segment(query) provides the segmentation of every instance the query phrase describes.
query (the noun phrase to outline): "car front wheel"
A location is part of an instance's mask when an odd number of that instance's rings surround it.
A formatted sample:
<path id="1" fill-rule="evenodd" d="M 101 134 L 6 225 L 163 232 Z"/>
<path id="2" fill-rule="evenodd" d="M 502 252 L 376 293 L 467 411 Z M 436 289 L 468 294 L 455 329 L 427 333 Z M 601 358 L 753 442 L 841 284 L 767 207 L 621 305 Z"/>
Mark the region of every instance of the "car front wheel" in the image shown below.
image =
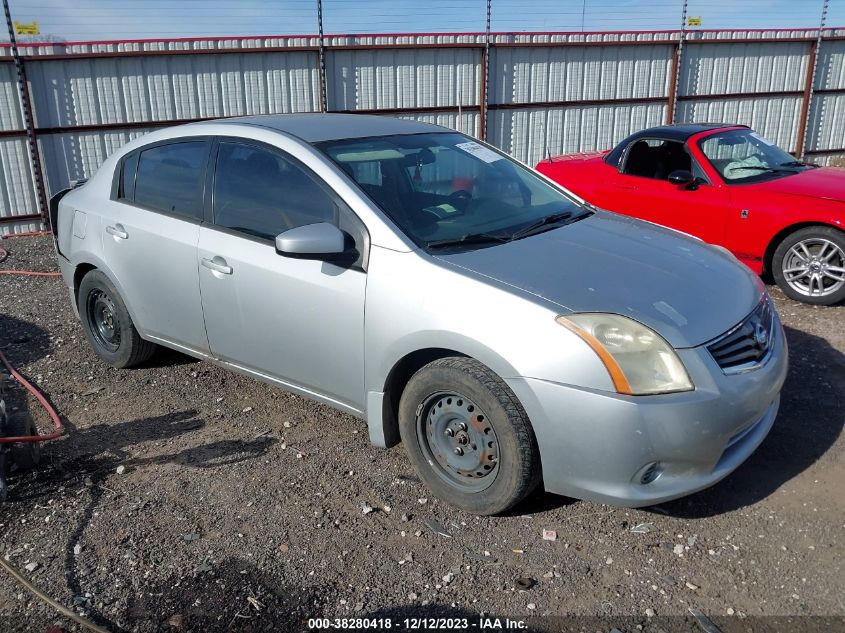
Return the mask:
<path id="1" fill-rule="evenodd" d="M 772 271 L 776 282 L 786 295 L 796 300 L 819 305 L 833 305 L 845 299 L 845 233 L 830 227 L 815 226 L 801 229 L 787 236 L 779 245 L 774 253 Z"/>
<path id="2" fill-rule="evenodd" d="M 89 344 L 97 355 L 108 364 L 117 368 L 127 368 L 141 363 L 150 358 L 156 348 L 155 344 L 142 339 L 134 325 L 122 299 L 111 281 L 100 270 L 93 270 L 85 275 L 81 282 L 78 295 L 78 307 L 80 316 Z"/>
<path id="3" fill-rule="evenodd" d="M 400 434 L 411 461 L 424 482 L 437 497 L 469 512 L 485 515 L 501 513 L 525 498 L 540 481 L 539 449 L 528 418 L 517 398 L 501 378 L 476 360 L 463 357 L 449 357 L 430 362 L 412 376 L 401 397 L 399 411 Z"/>

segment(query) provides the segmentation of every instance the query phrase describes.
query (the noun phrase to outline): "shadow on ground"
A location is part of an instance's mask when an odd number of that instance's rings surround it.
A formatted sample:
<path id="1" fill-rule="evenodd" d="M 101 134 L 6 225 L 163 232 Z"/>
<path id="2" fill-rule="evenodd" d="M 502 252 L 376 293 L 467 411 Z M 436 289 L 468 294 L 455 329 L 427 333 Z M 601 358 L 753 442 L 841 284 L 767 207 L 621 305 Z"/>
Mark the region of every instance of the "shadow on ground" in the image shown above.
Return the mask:
<path id="1" fill-rule="evenodd" d="M 111 424 L 100 424 L 80 430 L 69 426 L 67 443 L 62 449 L 73 456 L 45 466 L 38 471 L 23 475 L 16 483 L 9 498 L 9 504 L 22 503 L 53 494 L 57 485 L 96 485 L 121 466 L 129 470 L 147 466 L 171 463 L 194 468 L 215 468 L 257 458 L 265 454 L 278 439 L 265 436 L 247 440 L 221 440 L 189 447 L 174 452 L 147 457 L 132 457 L 125 447 L 148 442 L 163 442 L 201 429 L 207 424 L 193 409 L 163 415 Z"/>
<path id="2" fill-rule="evenodd" d="M 22 368 L 48 354 L 50 349 L 50 341 L 47 332 L 37 326 L 0 313 L 0 348 L 9 363 L 20 373 L 25 376 L 25 372 Z M 4 403 L 8 421 L 15 415 L 22 415 L 26 417 L 34 417 L 30 407 L 31 400 L 24 387 L 9 377 L 7 368 L 0 362 L 3 383 L 0 387 L 0 396 Z M 18 474 L 18 463 L 14 455 L 15 450 L 25 450 L 28 459 L 33 459 L 30 451 L 37 451 L 39 447 L 2 444 L 0 448 L 0 501 L 7 494 L 8 486 L 7 478 Z M 15 429 L 11 422 L 0 427 L 0 434 L 7 436 L 21 434 L 21 429 Z"/>
<path id="3" fill-rule="evenodd" d="M 50 342 L 48 333 L 38 326 L 0 313 L 0 349 L 9 361 L 22 375 L 26 375 L 24 367 L 46 356 L 50 350 Z M 27 412 L 29 403 L 24 388 L 10 379 L 5 397 L 8 411 L 17 410 Z M 0 371 L 8 373 L 6 369 L 0 363 Z"/>
<path id="4" fill-rule="evenodd" d="M 152 356 L 147 361 L 135 367 L 129 369 L 143 369 L 160 368 L 193 364 L 202 362 L 196 358 L 167 347 L 158 346 Z"/>
<path id="5" fill-rule="evenodd" d="M 308 618 L 319 617 L 337 602 L 335 589 L 330 585 L 288 587 L 283 580 L 245 560 L 236 558 L 218 560 L 206 555 L 198 560 L 193 574 L 187 578 L 173 578 L 129 599 L 124 617 L 115 619 L 117 624 L 132 628 L 143 622 L 157 625 L 162 630 L 263 632 L 278 631 L 307 631 Z"/>
<path id="6" fill-rule="evenodd" d="M 73 552 L 73 544 L 79 541 L 96 512 L 105 504 L 104 493 L 109 490 L 103 483 L 120 465 L 128 469 L 168 463 L 195 468 L 214 468 L 256 458 L 266 453 L 277 440 L 269 437 L 259 437 L 249 441 L 233 440 L 218 441 L 187 448 L 171 453 L 149 457 L 132 457 L 124 450 L 127 446 L 149 441 L 164 441 L 201 429 L 206 423 L 193 409 L 165 415 L 107 425 L 98 425 L 81 430 L 72 429 L 68 440 L 72 444 L 66 448 L 78 456 L 60 461 L 17 478 L 3 512 L 26 513 L 33 504 L 60 493 L 66 495 L 88 490 L 89 497 L 80 518 L 63 548 L 65 576 L 69 588 L 76 597 L 84 594 L 77 567 L 79 562 Z M 144 600 L 166 600 L 167 591 L 158 591 L 132 605 L 131 619 L 163 612 L 144 605 Z M 269 628 L 250 629 L 240 626 L 245 617 L 233 616 L 235 620 L 227 626 L 216 620 L 197 630 L 273 630 Z M 106 615 L 89 608 L 89 619 L 112 630 L 124 630 L 125 623 L 113 621 Z M 216 576 L 211 576 L 213 585 L 196 578 L 212 568 L 206 559 L 194 579 L 197 587 L 204 586 L 210 591 L 224 591 L 225 583 L 221 585 Z M 183 605 L 195 602 L 185 597 L 191 593 L 184 588 L 174 593 Z M 242 586 L 251 587 L 240 569 L 235 577 Z M 203 600 L 203 616 L 211 617 Z M 282 599 L 277 591 L 272 599 L 277 602 Z M 220 573 L 228 573 L 225 566 L 220 566 Z M 244 610 L 245 615 L 254 615 L 248 610 Z M 297 600 L 303 598 L 300 589 Z"/>
<path id="7" fill-rule="evenodd" d="M 170 576 L 158 584 L 145 585 L 143 591 L 128 594 L 108 607 L 108 615 L 97 614 L 87 600 L 78 601 L 77 606 L 87 612 L 88 619 L 114 633 L 130 631 L 194 632 L 198 633 L 231 632 L 235 633 L 291 631 L 308 631 L 308 618 L 321 617 L 337 604 L 336 591 L 332 585 L 288 587 L 282 580 L 243 559 L 231 558 L 220 560 L 198 552 L 196 568 L 186 577 Z M 0 619 L 4 631 L 34 631 L 32 621 L 19 617 Z M 67 631 L 76 630 L 68 620 L 57 614 L 53 621 L 66 626 Z"/>

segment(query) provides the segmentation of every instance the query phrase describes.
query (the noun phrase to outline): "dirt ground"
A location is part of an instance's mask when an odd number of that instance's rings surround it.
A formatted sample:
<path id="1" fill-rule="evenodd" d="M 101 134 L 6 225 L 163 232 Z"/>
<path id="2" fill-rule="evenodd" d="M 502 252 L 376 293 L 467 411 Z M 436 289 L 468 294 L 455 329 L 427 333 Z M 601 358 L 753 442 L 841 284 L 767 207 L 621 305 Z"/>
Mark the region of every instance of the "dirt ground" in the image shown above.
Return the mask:
<path id="1" fill-rule="evenodd" d="M 844 550 L 845 536 L 845 307 L 817 308 L 792 302 L 772 287 L 791 347 L 791 366 L 776 427 L 758 451 L 728 479 L 705 492 L 655 508 L 630 511 L 538 492 L 506 517 L 472 517 L 433 498 L 414 475 L 401 446 L 386 451 L 370 446 L 363 422 L 269 386 L 171 352 L 161 352 L 142 369 L 117 370 L 107 367 L 90 352 L 60 279 L 0 276 L 0 347 L 25 375 L 36 381 L 61 412 L 69 431 L 65 438 L 45 445 L 41 469 L 12 477 L 8 500 L 0 506 L 0 555 L 28 577 L 49 595 L 111 631 L 308 630 L 308 618 L 391 617 L 396 630 L 409 618 L 439 616 L 478 621 L 479 614 L 524 619 L 536 630 L 639 631 L 700 630 L 687 608 L 701 609 L 724 631 L 845 630 Z M 80 630 L 0 573 L 0 631 Z M 11 254 L 0 268 L 55 269 L 51 243 L 44 237 L 0 241 Z M 35 403 L 16 390 L 12 405 L 31 408 L 43 430 L 50 425 Z M 556 541 L 542 540 L 543 528 L 557 531 Z"/>

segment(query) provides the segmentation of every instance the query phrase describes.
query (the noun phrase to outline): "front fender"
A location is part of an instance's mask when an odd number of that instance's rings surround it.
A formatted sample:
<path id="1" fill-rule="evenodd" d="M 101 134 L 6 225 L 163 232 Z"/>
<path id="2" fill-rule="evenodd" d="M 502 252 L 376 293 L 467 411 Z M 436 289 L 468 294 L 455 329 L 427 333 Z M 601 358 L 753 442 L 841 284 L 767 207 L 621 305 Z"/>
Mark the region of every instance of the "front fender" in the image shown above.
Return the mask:
<path id="1" fill-rule="evenodd" d="M 410 354 L 423 350 L 444 350 L 471 357 L 486 365 L 503 379 L 534 378 L 594 389 L 613 391 L 613 385 L 607 370 L 598 357 L 580 337 L 555 322 L 555 317 L 566 310 L 535 297 L 531 298 L 506 285 L 482 278 L 468 271 L 459 271 L 418 253 L 401 253 L 374 246 L 371 256 L 367 287 L 365 333 L 365 382 L 368 422 L 373 443 L 384 446 L 391 444 L 390 419 L 384 415 L 386 382 L 397 363 Z"/>

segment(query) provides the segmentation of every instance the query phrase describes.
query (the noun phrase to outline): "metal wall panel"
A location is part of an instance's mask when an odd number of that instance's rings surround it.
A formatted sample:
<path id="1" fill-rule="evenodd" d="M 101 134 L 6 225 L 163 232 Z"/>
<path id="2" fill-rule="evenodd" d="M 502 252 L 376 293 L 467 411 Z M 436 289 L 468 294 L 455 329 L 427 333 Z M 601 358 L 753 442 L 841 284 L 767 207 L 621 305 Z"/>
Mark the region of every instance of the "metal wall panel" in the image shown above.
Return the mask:
<path id="1" fill-rule="evenodd" d="M 21 130 L 24 126 L 23 119 L 17 84 L 17 77 L 14 65 L 10 63 L 0 63 L 0 129 L 5 130 Z"/>
<path id="2" fill-rule="evenodd" d="M 494 103 L 525 103 L 533 101 L 560 101 L 655 97 L 667 96 L 672 53 L 671 45 L 614 46 L 505 48 L 493 49 L 491 56 L 489 87 L 490 100 Z"/>
<path id="3" fill-rule="evenodd" d="M 788 151 L 795 151 L 802 101 L 802 97 L 779 97 L 775 98 L 760 97 L 737 99 L 718 99 L 698 101 L 684 101 L 679 104 L 677 117 L 680 122 L 722 122 L 748 125 L 773 142 Z"/>
<path id="4" fill-rule="evenodd" d="M 28 157 L 27 143 L 25 138 L 0 139 L 0 217 L 9 217 L 17 215 L 28 215 L 38 213 L 34 183 Z M 6 234 L 13 231 L 17 232 L 34 229 L 34 224 L 16 225 L 0 224 L 0 234 Z"/>
<path id="5" fill-rule="evenodd" d="M 806 42 L 794 42 L 780 43 L 770 43 L 690 44 L 685 48 L 684 62 L 679 81 L 679 95 L 703 95 L 753 92 L 802 91 L 806 83 L 807 61 L 810 45 Z"/>
<path id="6" fill-rule="evenodd" d="M 830 154 L 824 154 L 812 156 L 809 158 L 809 162 L 823 166 L 845 168 L 845 153 L 834 153 Z"/>
<path id="7" fill-rule="evenodd" d="M 169 40 L 137 40 L 94 42 L 50 42 L 34 44 L 19 44 L 21 55 L 35 57 L 39 56 L 114 53 L 184 51 L 196 50 L 200 51 L 217 50 L 223 51 L 242 48 L 286 48 L 318 45 L 318 38 L 314 36 L 245 37 L 180 38 Z"/>
<path id="8" fill-rule="evenodd" d="M 100 131 L 43 135 L 39 139 L 39 146 L 44 165 L 45 175 L 45 185 L 50 195 L 69 186 L 72 181 L 91 177 L 106 158 L 123 145 L 131 140 L 160 128 Z"/>
<path id="9" fill-rule="evenodd" d="M 329 110 L 348 110 L 382 108 L 409 108 L 438 106 L 479 105 L 480 55 L 478 50 L 449 48 L 441 49 L 343 50 L 331 52 L 327 59 L 327 96 Z"/>
<path id="10" fill-rule="evenodd" d="M 808 130 L 808 142 L 807 147 L 808 151 L 833 149 L 838 150 L 845 149 L 845 94 L 819 94 L 814 97 Z"/>
<path id="11" fill-rule="evenodd" d="M 548 154 L 552 155 L 599 150 L 610 148 L 634 131 L 663 123 L 666 115 L 666 105 L 661 103 L 652 104 L 578 107 L 569 107 L 496 110 L 490 113 L 489 141 L 523 162 L 532 166 Z"/>
<path id="12" fill-rule="evenodd" d="M 688 31 L 686 36 L 688 40 L 703 39 L 740 40 L 758 39 L 762 41 L 775 38 L 782 39 L 816 39 L 817 29 L 781 29 L 773 28 L 771 29 L 755 29 L 745 30 L 741 29 L 703 30 L 696 30 Z M 839 35 L 842 29 L 825 29 L 825 33 L 832 35 Z"/>
<path id="13" fill-rule="evenodd" d="M 413 120 L 442 126 L 453 129 L 471 136 L 477 137 L 479 126 L 479 112 L 463 112 L 459 115 L 457 111 L 454 112 L 424 113 L 416 113 L 393 115 L 397 118 L 408 120 Z"/>
<path id="14" fill-rule="evenodd" d="M 815 79 L 815 89 L 845 89 L 845 40 L 839 40 L 837 41 L 827 41 L 823 42 L 817 58 L 817 67 Z"/>
<path id="15" fill-rule="evenodd" d="M 319 78 L 316 55 L 308 52 L 190 56 L 192 55 L 44 61 L 28 65 L 28 74 L 33 94 L 33 103 L 38 127 L 50 127 L 245 115 L 284 112 L 305 112 L 319 109 Z"/>
<path id="16" fill-rule="evenodd" d="M 402 46 L 427 46 L 444 45 L 453 46 L 457 44 L 474 45 L 483 45 L 485 38 L 484 33 L 443 33 L 407 34 L 329 34 L 325 36 L 325 45 L 329 47 L 340 46 L 372 47 L 401 45 Z"/>
<path id="17" fill-rule="evenodd" d="M 616 44 L 620 42 L 646 42 L 678 40 L 679 36 L 677 31 L 673 30 L 663 31 L 595 32 L 537 33 L 526 32 L 522 33 L 492 33 L 492 43 L 513 44 L 530 44 L 534 45 L 548 43 L 555 43 L 572 44 L 587 43 L 593 45 L 603 43 Z"/>
<path id="18" fill-rule="evenodd" d="M 244 48 L 263 48 L 316 47 L 319 42 L 316 36 L 301 35 L 297 36 L 273 36 L 188 38 L 157 41 L 148 40 L 101 42 L 54 42 L 22 46 L 22 51 L 29 56 L 126 52 L 206 50 L 221 50 Z M 659 31 L 538 33 L 528 32 L 493 32 L 491 38 L 493 43 L 563 43 L 567 44 L 665 41 L 678 40 L 678 30 Z M 386 34 L 335 34 L 325 36 L 326 46 L 384 46 L 397 44 L 420 46 L 439 44 L 484 44 L 485 34 L 481 32 L 464 33 Z M 768 29 L 757 30 L 687 31 L 686 36 L 688 41 L 705 39 L 738 40 L 756 39 L 762 41 L 774 38 L 799 39 L 816 39 L 816 30 Z M 845 36 L 845 29 L 825 29 L 825 36 Z M 0 57 L 8 55 L 8 49 L 0 49 Z"/>
<path id="19" fill-rule="evenodd" d="M 54 43 L 24 47 L 38 126 L 46 128 L 201 118 L 259 113 L 319 110 L 319 71 L 315 36 L 295 36 L 91 43 Z M 667 108 L 664 102 L 504 109 L 495 104 L 658 98 L 667 96 L 673 43 L 679 38 L 676 31 L 618 33 L 494 33 L 490 59 L 488 133 L 490 141 L 531 165 L 548 152 L 554 154 L 608 148 L 632 131 L 664 122 Z M 330 110 L 446 107 L 454 110 L 396 115 L 436 123 L 475 135 L 479 128 L 481 33 L 445 34 L 335 35 L 326 37 L 327 95 Z M 678 120 L 717 120 L 750 124 L 783 147 L 794 150 L 809 53 L 815 30 L 688 32 L 679 85 Z M 94 172 L 106 156 L 130 138 L 150 130 L 117 130 L 39 134 L 48 194 Z M 25 214 L 37 211 L 24 137 L 0 139 L 0 214 Z M 814 101 L 808 132 L 808 150 L 845 148 L 845 94 L 817 94 Z M 845 41 L 825 41 L 818 55 L 817 90 L 845 89 Z M 0 62 L 0 130 L 21 130 L 23 125 L 12 63 Z M 720 99 L 718 93 L 796 92 L 795 96 Z M 54 55 L 92 55 L 100 52 L 115 57 L 79 59 L 37 59 Z M 313 50 L 267 51 L 261 49 L 307 47 Z M 704 39 L 737 40 L 730 43 L 699 43 Z M 713 95 L 705 100 L 682 99 L 687 95 Z M 827 30 L 824 35 L 845 35 L 845 30 Z M 476 107 L 458 114 L 456 104 Z M 203 54 L 165 54 L 200 50 Z M 151 56 L 131 55 L 146 52 L 165 53 Z M 772 42 L 767 37 L 799 41 Z M 8 49 L 0 49 L 0 58 L 8 57 Z M 835 160 L 825 153 L 818 160 Z M 256 49 L 245 55 L 235 51 Z"/>

